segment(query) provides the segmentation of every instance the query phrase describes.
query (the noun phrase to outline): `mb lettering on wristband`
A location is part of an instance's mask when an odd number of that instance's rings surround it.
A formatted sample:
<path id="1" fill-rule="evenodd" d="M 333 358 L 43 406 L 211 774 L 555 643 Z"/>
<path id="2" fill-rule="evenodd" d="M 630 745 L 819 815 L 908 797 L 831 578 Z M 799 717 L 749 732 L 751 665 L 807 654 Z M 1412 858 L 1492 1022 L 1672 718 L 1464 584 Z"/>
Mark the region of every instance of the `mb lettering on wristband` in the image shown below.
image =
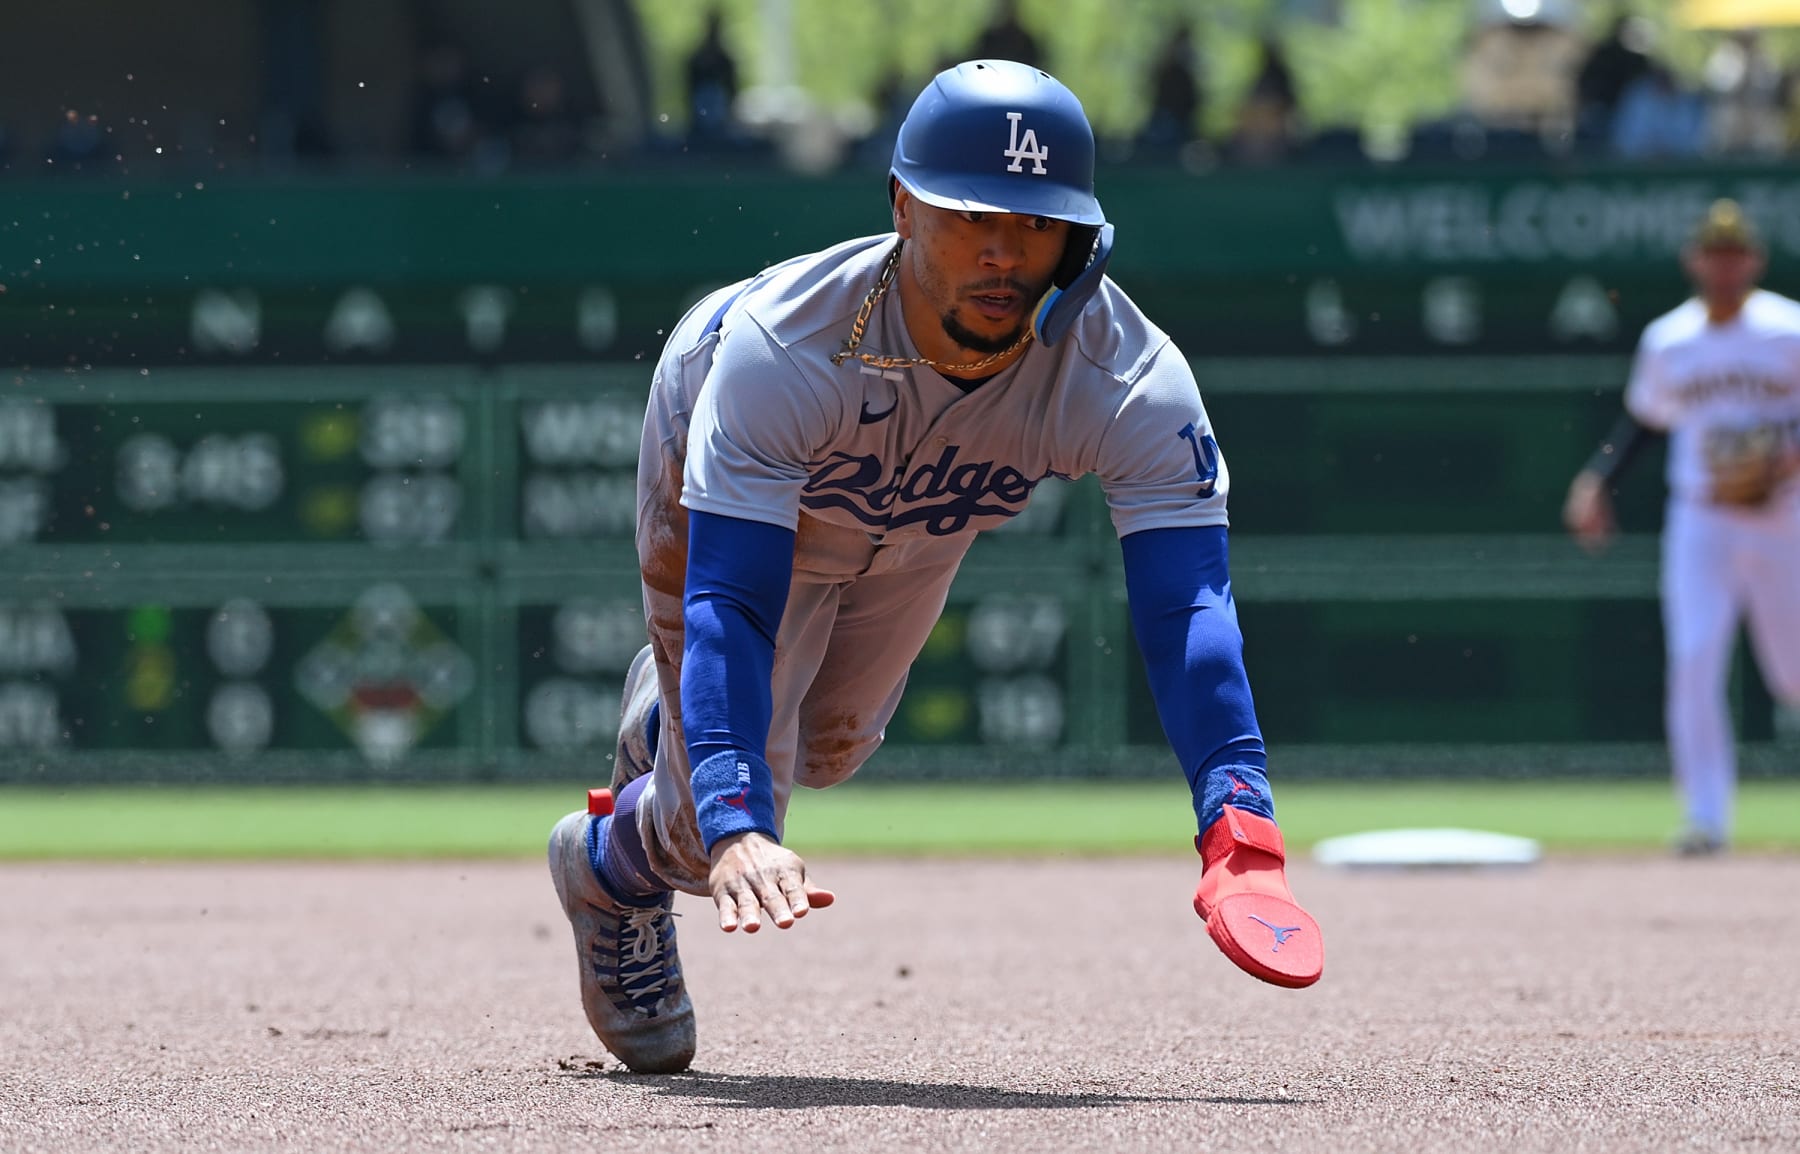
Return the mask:
<path id="1" fill-rule="evenodd" d="M 740 750 L 727 750 L 705 759 L 694 767 L 690 780 L 699 830 L 708 853 L 719 840 L 742 833 L 758 832 L 777 840 L 772 772 L 762 757 Z"/>

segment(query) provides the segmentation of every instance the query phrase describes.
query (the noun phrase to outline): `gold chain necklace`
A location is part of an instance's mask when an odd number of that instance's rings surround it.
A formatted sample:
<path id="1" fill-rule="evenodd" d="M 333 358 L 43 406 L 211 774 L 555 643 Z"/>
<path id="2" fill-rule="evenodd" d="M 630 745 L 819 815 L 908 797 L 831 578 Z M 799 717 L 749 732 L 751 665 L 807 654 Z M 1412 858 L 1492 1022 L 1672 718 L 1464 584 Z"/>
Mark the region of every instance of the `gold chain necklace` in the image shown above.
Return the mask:
<path id="1" fill-rule="evenodd" d="M 840 366 L 851 357 L 875 368 L 887 369 L 924 365 L 946 374 L 975 374 L 1014 355 L 1033 339 L 1032 329 L 1028 324 L 1018 339 L 1008 348 L 968 364 L 943 362 L 921 357 L 908 358 L 862 352 L 858 351 L 875 306 L 889 288 L 896 274 L 904 241 L 897 243 L 888 256 L 876 283 L 863 301 L 853 322 L 851 333 L 840 351 L 830 355 L 831 363 Z"/>

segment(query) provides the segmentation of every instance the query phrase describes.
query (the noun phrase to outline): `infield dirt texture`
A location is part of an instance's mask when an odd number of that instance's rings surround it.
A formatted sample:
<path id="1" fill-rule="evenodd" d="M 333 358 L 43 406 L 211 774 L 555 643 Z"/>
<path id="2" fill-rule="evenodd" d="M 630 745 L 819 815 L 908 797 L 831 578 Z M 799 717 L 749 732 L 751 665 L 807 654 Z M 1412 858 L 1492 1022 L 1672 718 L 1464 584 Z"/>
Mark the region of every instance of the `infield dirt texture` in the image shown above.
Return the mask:
<path id="1" fill-rule="evenodd" d="M 1329 937 L 1324 982 L 1298 994 L 1256 984 L 1223 961 L 1186 905 L 1198 862 L 1181 859 L 1119 861 L 818 863 L 815 872 L 841 899 L 786 934 L 724 937 L 701 902 L 681 899 L 683 950 L 699 1016 L 701 1051 L 690 1076 L 630 1077 L 605 1056 L 580 1015 L 572 945 L 541 864 L 0 866 L 0 1149 L 10 1151 L 533 1149 L 661 1151 L 939 1150 L 1580 1151 L 1800 1150 L 1800 858 L 1757 858 L 1684 863 L 1651 858 L 1560 859 L 1524 873 L 1336 874 L 1299 864 L 1293 880 Z"/>

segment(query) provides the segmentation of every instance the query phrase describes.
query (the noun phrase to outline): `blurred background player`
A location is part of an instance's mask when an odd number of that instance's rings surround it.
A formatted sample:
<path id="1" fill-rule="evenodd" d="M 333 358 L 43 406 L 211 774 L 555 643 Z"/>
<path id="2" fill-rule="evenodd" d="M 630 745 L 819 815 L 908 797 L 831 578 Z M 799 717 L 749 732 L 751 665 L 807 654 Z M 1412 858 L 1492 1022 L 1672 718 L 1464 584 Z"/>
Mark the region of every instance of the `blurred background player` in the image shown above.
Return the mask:
<path id="1" fill-rule="evenodd" d="M 1203 872 L 1193 903 L 1218 947 L 1244 971 L 1292 988 L 1316 982 L 1324 962 L 1318 928 L 1289 892 L 1230 584 L 1226 540 L 1228 476 L 1186 357 L 1104 274 L 1113 235 L 1094 193 L 1094 137 L 1079 101 L 1049 74 L 1016 62 L 984 59 L 941 72 L 919 96 L 901 127 L 888 182 L 894 232 L 848 241 L 709 294 L 675 327 L 654 373 L 639 461 L 638 551 L 650 641 L 626 678 L 611 816 L 604 800 L 559 822 L 550 840 L 550 873 L 575 933 L 585 1012 L 603 1043 L 636 1072 L 681 1071 L 695 1052 L 694 1016 L 676 955 L 672 890 L 712 898 L 721 930 L 755 932 L 765 914 L 780 929 L 833 900 L 781 838 L 793 786 L 824 788 L 847 780 L 878 747 L 974 536 L 1017 517 L 1045 477 L 1098 476 L 1121 543 L 1131 615 L 1162 725 L 1190 784 Z"/>
<path id="2" fill-rule="evenodd" d="M 1777 698 L 1800 704 L 1800 303 L 1757 286 L 1766 264 L 1764 247 L 1736 202 L 1721 200 L 1712 205 L 1682 255 L 1697 295 L 1652 323 L 1643 332 L 1625 396 L 1625 413 L 1570 487 L 1564 510 L 1565 525 L 1587 546 L 1598 550 L 1615 531 L 1609 488 L 1648 434 L 1667 433 L 1669 502 L 1662 547 L 1662 602 L 1667 655 L 1666 730 L 1687 824 L 1677 848 L 1692 855 L 1719 852 L 1730 838 L 1737 762 L 1727 700 L 1729 665 L 1740 621 L 1745 619 L 1761 672 Z"/>

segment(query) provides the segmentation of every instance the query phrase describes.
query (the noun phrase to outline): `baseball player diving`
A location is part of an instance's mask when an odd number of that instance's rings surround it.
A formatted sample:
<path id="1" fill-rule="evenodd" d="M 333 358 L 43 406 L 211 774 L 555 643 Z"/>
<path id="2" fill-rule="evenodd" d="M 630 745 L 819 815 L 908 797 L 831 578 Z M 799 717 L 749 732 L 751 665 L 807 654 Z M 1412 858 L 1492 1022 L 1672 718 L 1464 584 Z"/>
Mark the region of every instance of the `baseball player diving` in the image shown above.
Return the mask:
<path id="1" fill-rule="evenodd" d="M 1673 769 L 1688 823 L 1675 848 L 1687 855 L 1719 853 L 1729 843 L 1736 772 L 1734 741 L 1727 703 L 1729 664 L 1741 620 L 1746 619 L 1759 666 L 1776 697 L 1800 707 L 1800 303 L 1757 287 L 1766 265 L 1764 247 L 1737 203 L 1718 200 L 1700 223 L 1682 257 L 1697 295 L 1648 325 L 1641 338 L 1625 395 L 1625 413 L 1570 487 L 1564 510 L 1565 525 L 1586 545 L 1598 549 L 1615 530 L 1609 489 L 1649 432 L 1668 433 L 1668 501 L 1662 544 L 1661 590 L 1666 652 L 1665 722 Z"/>
<path id="2" fill-rule="evenodd" d="M 650 641 L 627 674 L 613 783 L 552 831 L 549 870 L 575 934 L 583 1007 L 602 1043 L 634 1072 L 680 1072 L 695 1054 L 694 1014 L 677 956 L 672 891 L 711 897 L 721 931 L 756 932 L 765 919 L 783 929 L 834 900 L 781 838 L 793 787 L 825 788 L 848 779 L 876 749 L 972 538 L 1022 512 L 1043 479 L 1099 475 L 1122 546 L 1131 615 L 1163 726 L 1192 788 L 1202 872 L 1193 904 L 1223 953 L 1258 979 L 1297 988 L 1318 980 L 1324 960 L 1318 926 L 1290 894 L 1226 565 L 1228 474 L 1187 361 L 1104 273 L 1114 237 L 1094 193 L 1094 137 L 1076 96 L 1042 70 L 990 59 L 942 71 L 917 98 L 899 132 L 888 186 L 894 229 L 781 263 L 705 297 L 673 329 L 653 375 L 640 457 L 636 538 Z"/>

